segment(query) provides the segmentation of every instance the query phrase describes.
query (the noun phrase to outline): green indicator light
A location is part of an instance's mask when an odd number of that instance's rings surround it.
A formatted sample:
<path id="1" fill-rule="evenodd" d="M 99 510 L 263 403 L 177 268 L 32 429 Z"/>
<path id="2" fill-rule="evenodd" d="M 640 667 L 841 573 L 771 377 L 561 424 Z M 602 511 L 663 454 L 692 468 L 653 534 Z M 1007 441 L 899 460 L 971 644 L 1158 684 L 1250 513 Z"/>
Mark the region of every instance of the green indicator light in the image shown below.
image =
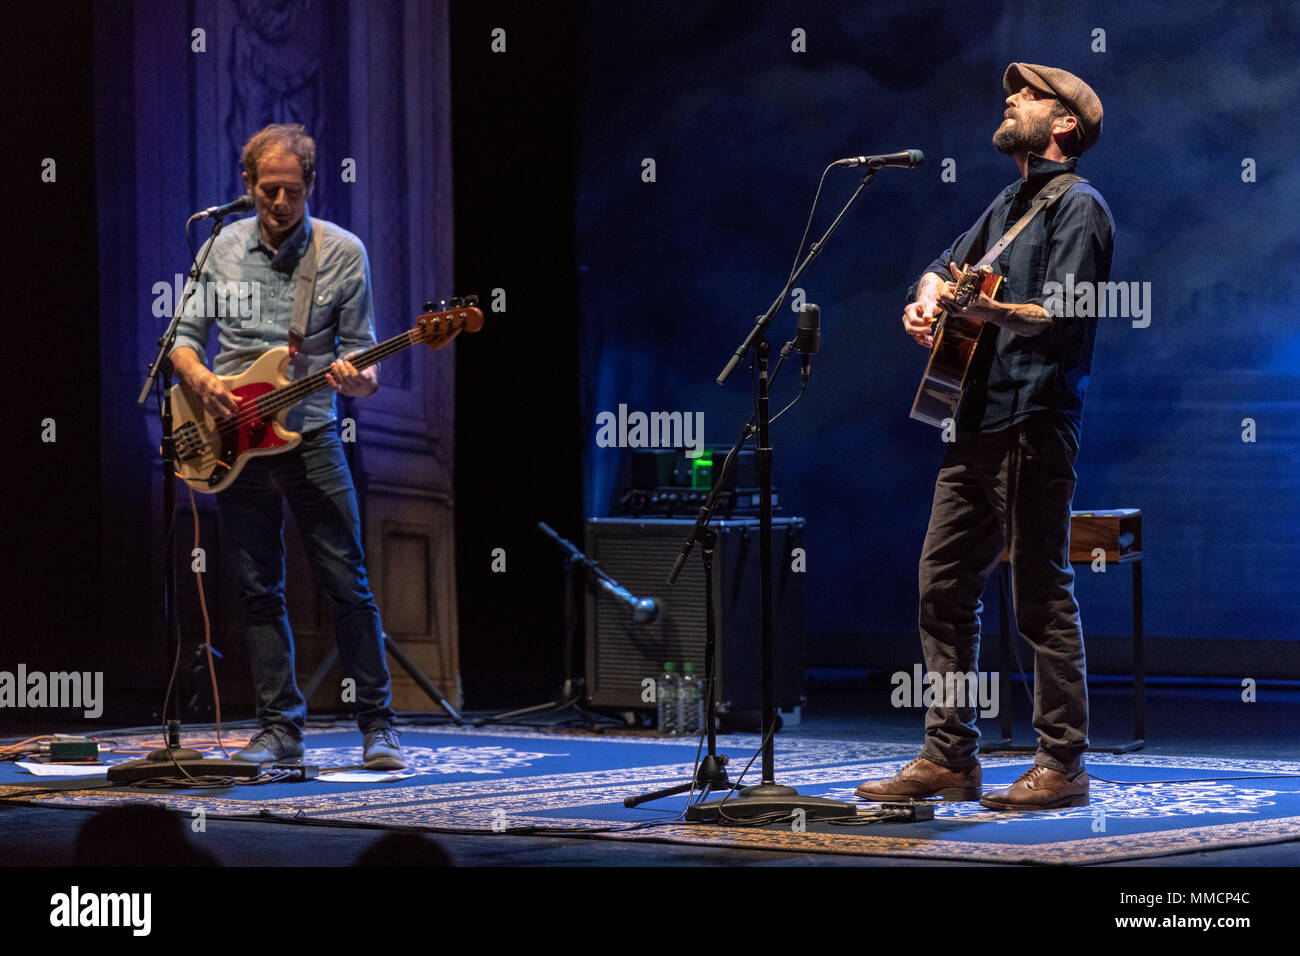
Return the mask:
<path id="1" fill-rule="evenodd" d="M 711 489 L 713 473 L 713 458 L 702 456 L 692 461 L 692 474 L 691 487 L 695 489 Z"/>

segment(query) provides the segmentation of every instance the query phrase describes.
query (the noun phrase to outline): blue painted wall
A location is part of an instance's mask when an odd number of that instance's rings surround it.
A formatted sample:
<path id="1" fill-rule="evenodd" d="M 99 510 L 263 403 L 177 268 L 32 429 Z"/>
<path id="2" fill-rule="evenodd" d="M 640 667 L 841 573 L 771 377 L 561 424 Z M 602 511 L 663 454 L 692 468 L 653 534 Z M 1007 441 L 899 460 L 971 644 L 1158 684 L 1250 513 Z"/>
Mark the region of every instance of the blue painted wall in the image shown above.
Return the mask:
<path id="1" fill-rule="evenodd" d="M 1291 118 L 1300 106 L 1300 8 L 1293 4 L 992 3 L 967 6 L 853 2 L 716 4 L 684 3 L 592 4 L 587 8 L 578 221 L 582 308 L 585 509 L 591 516 L 611 513 L 624 452 L 595 445 L 595 414 L 618 409 L 704 411 L 709 443 L 729 443 L 749 412 L 749 377 L 739 372 L 722 388 L 713 381 L 728 355 L 783 286 L 822 167 L 836 157 L 917 147 L 927 154 L 923 169 L 883 171 L 801 284 L 822 310 L 823 341 L 809 395 L 775 426 L 776 481 L 786 513 L 808 517 L 810 629 L 905 632 L 914 628 L 916 567 L 941 446 L 936 432 L 906 417 L 926 356 L 900 329 L 909 282 L 1018 174 L 989 144 L 1004 107 L 1001 74 L 1011 60 L 1058 65 L 1087 79 L 1105 105 L 1104 134 L 1078 167 L 1106 197 L 1119 225 L 1112 281 L 1151 283 L 1150 325 L 1102 319 L 1085 416 L 1075 508 L 1140 507 L 1145 513 L 1147 632 L 1158 637 L 1296 638 L 1300 627 L 1290 613 L 1300 562 L 1300 340 L 1295 315 L 1300 177 Z M 1084 574 L 1078 586 L 1086 633 L 1127 633 L 1128 576 Z M 858 183 L 852 170 L 830 175 L 814 228 L 820 231 Z M 783 309 L 773 340 L 792 337 L 795 316 Z M 796 374 L 777 383 L 776 408 L 794 394 Z M 955 160 L 956 182 L 940 181 L 944 158 Z M 806 53 L 791 50 L 795 29 L 805 30 Z M 1256 162 L 1256 182 L 1243 182 L 1244 159 Z M 642 181 L 645 158 L 655 159 L 655 182 Z M 1242 441 L 1244 419 L 1255 421 L 1256 441 Z"/>

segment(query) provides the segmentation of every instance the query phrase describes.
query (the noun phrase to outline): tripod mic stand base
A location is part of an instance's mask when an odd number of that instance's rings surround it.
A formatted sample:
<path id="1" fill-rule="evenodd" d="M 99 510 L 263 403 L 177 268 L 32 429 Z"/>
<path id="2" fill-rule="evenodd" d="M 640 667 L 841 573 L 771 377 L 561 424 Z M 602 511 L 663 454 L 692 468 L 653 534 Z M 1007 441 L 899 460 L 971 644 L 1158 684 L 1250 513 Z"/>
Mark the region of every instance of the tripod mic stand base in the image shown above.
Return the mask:
<path id="1" fill-rule="evenodd" d="M 795 789 L 774 784 L 761 784 L 743 789 L 739 798 L 724 800 L 715 800 L 691 806 L 686 810 L 686 819 L 691 822 L 723 822 L 724 813 L 726 820 L 745 819 L 772 814 L 789 815 L 798 810 L 803 810 L 807 821 L 857 816 L 857 805 L 825 798 L 800 796 Z"/>
<path id="2" fill-rule="evenodd" d="M 725 768 L 729 758 L 726 754 L 719 755 L 707 754 L 701 762 L 693 783 L 686 783 L 626 798 L 623 803 L 625 807 L 632 808 L 644 803 L 687 792 L 695 787 L 700 788 L 701 795 L 695 799 L 700 803 L 707 801 L 709 793 L 729 789 L 730 785 Z"/>

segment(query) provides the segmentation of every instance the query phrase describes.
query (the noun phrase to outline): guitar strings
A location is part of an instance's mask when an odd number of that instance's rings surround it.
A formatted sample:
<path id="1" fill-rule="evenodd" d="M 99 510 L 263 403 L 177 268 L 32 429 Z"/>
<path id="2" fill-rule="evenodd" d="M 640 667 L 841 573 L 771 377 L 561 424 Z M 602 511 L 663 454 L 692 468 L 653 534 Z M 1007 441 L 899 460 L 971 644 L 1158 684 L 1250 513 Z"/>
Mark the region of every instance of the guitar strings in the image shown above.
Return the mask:
<path id="1" fill-rule="evenodd" d="M 219 461 L 219 452 L 224 446 L 219 433 L 268 418 L 286 404 L 286 399 L 291 395 L 295 396 L 289 405 L 296 404 L 300 399 L 297 395 L 310 385 L 315 386 L 304 392 L 304 397 L 319 390 L 319 384 L 325 380 L 325 371 L 321 370 L 272 392 L 265 394 L 279 396 L 264 403 L 262 395 L 246 403 L 237 414 L 215 421 L 216 433 L 200 424 L 200 418 L 191 421 L 200 437 L 199 444 L 203 450 L 181 462 L 192 468 L 202 468 L 210 458 Z M 413 344 L 414 331 L 408 331 L 375 347 L 366 356 L 357 367 L 365 368 Z M 182 429 L 172 432 L 175 437 Z M 403 338 L 409 341 L 398 344 Z"/>
<path id="2" fill-rule="evenodd" d="M 258 413 L 255 417 L 265 417 L 285 406 L 294 404 L 302 398 L 319 390 L 320 385 L 325 382 L 326 368 L 257 398 L 250 403 Z M 360 364 L 354 363 L 359 369 L 368 367 L 378 361 L 411 345 L 412 333 L 408 331 L 377 346 L 372 350 L 356 358 L 360 360 Z"/>
<path id="3" fill-rule="evenodd" d="M 281 408 L 295 404 L 303 398 L 320 390 L 320 384 L 325 382 L 326 368 L 271 392 L 254 399 L 234 415 L 215 421 L 217 431 L 250 424 L 258 420 L 268 418 Z M 423 331 L 413 329 L 402 333 L 378 345 L 359 358 L 362 363 L 357 368 L 365 368 L 420 342 Z M 211 431 L 202 427 L 197 418 L 193 422 L 201 437 L 201 444 L 205 451 L 198 454 L 199 463 L 209 456 L 216 457 L 220 443 L 218 439 L 215 449 Z M 452 336 L 463 330 L 465 320 L 461 319 Z M 266 395 L 277 396 L 264 402 Z M 185 462 L 195 461 L 192 457 Z"/>
<path id="4" fill-rule="evenodd" d="M 242 424 L 257 418 L 265 418 L 282 408 L 295 404 L 303 398 L 319 390 L 329 369 L 322 369 L 306 377 L 253 399 L 247 416 L 242 412 L 224 422 L 237 421 Z M 411 345 L 411 333 L 407 332 L 389 340 L 362 356 L 357 356 L 361 364 L 353 363 L 358 369 L 366 368 L 378 361 Z M 399 345 L 398 339 L 407 339 Z"/>
<path id="5" fill-rule="evenodd" d="M 323 369 L 250 401 L 237 414 L 215 421 L 218 429 L 239 425 L 247 425 L 258 419 L 269 417 L 281 408 L 295 404 L 303 398 L 319 390 L 329 369 Z M 415 330 L 409 330 L 378 345 L 363 356 L 357 356 L 362 361 L 358 368 L 365 368 L 406 348 L 418 343 Z M 267 396 L 276 396 L 268 400 Z"/>

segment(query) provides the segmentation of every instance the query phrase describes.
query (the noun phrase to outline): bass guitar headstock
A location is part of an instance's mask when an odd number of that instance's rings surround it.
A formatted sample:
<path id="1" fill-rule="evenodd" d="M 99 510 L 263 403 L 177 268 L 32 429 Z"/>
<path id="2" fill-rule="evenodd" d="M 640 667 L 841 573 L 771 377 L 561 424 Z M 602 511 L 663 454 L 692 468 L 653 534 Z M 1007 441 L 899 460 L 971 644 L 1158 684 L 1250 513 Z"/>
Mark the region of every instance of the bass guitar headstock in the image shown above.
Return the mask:
<path id="1" fill-rule="evenodd" d="M 478 296 L 454 297 L 448 302 L 435 303 L 430 301 L 424 303 L 424 311 L 417 319 L 417 324 L 413 332 L 417 341 L 428 346 L 435 351 L 445 345 L 463 331 L 473 333 L 481 330 L 485 318 L 478 304 Z"/>

